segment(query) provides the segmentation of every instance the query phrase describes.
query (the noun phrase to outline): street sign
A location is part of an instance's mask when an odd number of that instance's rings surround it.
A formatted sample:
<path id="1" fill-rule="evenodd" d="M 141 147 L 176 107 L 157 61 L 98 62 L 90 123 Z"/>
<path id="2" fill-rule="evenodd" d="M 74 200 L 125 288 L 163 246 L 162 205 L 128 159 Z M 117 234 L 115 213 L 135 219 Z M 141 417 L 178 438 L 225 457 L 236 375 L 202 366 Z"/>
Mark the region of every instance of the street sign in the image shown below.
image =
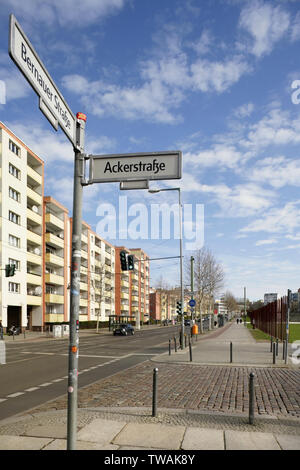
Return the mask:
<path id="1" fill-rule="evenodd" d="M 68 106 L 64 99 L 29 40 L 23 31 L 15 16 L 11 14 L 10 19 L 9 50 L 9 55 L 15 63 L 39 97 L 39 105 L 40 109 L 57 131 L 59 125 L 73 145 L 76 146 L 76 118 Z"/>
<path id="2" fill-rule="evenodd" d="M 125 154 L 101 155 L 89 155 L 90 161 L 89 179 L 88 183 L 124 182 L 142 180 L 144 181 L 155 180 L 180 179 L 182 172 L 182 151 L 168 151 L 166 152 L 143 153 Z"/>
<path id="3" fill-rule="evenodd" d="M 149 189 L 149 183 L 147 180 L 143 181 L 138 181 L 140 180 L 135 181 L 135 180 L 133 181 L 124 181 L 120 182 L 120 190 L 128 190 L 145 189 Z"/>
<path id="4" fill-rule="evenodd" d="M 197 302 L 193 299 L 192 298 L 189 302 L 189 306 L 191 307 L 195 307 L 196 303 Z"/>

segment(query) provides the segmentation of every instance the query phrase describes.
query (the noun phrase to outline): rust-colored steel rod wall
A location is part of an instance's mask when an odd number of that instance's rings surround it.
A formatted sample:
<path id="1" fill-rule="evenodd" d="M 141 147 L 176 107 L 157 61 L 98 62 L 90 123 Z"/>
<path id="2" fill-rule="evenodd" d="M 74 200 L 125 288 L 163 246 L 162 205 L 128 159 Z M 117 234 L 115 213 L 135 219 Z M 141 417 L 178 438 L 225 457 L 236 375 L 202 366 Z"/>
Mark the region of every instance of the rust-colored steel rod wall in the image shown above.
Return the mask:
<path id="1" fill-rule="evenodd" d="M 252 324 L 255 319 L 255 327 L 266 333 L 274 338 L 277 338 L 282 340 L 286 340 L 286 333 L 287 311 L 287 297 L 285 296 L 277 300 L 251 312 L 249 314 Z"/>

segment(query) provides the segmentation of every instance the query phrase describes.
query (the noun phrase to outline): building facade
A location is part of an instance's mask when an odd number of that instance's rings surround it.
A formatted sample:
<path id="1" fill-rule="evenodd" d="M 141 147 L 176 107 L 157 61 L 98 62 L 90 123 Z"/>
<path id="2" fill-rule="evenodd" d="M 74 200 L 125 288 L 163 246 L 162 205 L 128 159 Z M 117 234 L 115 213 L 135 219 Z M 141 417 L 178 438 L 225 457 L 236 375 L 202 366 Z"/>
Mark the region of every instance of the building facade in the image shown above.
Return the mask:
<path id="1" fill-rule="evenodd" d="M 69 321 L 70 299 L 70 275 L 72 240 L 72 220 L 69 216 L 67 208 L 50 196 L 44 196 L 44 162 L 31 150 L 10 130 L 0 121 L 0 255 L 1 259 L 0 306 L 0 319 L 5 331 L 13 325 L 23 329 L 40 330 L 56 323 L 65 323 Z M 110 316 L 115 314 L 139 317 L 142 322 L 149 321 L 149 259 L 146 253 L 139 248 L 127 251 L 135 256 L 135 270 L 131 272 L 120 272 L 119 250 L 96 233 L 83 220 L 81 242 L 80 293 L 80 305 L 79 318 L 80 322 L 98 321 L 103 322 L 108 321 Z M 6 277 L 5 266 L 13 264 L 16 268 L 14 276 Z"/>
<path id="2" fill-rule="evenodd" d="M 43 321 L 44 294 L 43 289 L 44 284 L 43 257 L 44 235 L 43 229 L 44 223 L 43 217 L 44 167 L 43 161 L 36 155 L 0 121 L 0 180 L 1 202 L 0 215 L 1 223 L 0 227 L 1 253 L 1 316 L 2 324 L 5 330 L 13 325 L 25 328 L 41 328 Z M 6 264 L 15 264 L 16 270 L 14 277 L 5 277 L 5 268 Z"/>

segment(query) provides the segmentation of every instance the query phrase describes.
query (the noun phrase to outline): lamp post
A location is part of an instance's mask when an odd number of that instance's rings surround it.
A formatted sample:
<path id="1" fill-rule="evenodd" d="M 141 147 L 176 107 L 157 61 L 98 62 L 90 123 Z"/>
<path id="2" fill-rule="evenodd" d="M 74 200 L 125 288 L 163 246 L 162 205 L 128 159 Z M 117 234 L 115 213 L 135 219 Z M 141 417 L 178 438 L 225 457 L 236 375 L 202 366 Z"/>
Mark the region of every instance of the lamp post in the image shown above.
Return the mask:
<path id="1" fill-rule="evenodd" d="M 184 349 L 184 299 L 183 276 L 183 259 L 182 240 L 183 236 L 182 235 L 182 212 L 181 193 L 181 189 L 178 187 L 174 188 L 152 189 L 147 190 L 150 193 L 157 193 L 165 191 L 177 191 L 178 193 L 179 203 L 178 201 L 179 207 L 179 216 L 180 238 L 180 293 L 181 291 L 180 297 L 182 309 L 181 330 L 181 349 Z"/>

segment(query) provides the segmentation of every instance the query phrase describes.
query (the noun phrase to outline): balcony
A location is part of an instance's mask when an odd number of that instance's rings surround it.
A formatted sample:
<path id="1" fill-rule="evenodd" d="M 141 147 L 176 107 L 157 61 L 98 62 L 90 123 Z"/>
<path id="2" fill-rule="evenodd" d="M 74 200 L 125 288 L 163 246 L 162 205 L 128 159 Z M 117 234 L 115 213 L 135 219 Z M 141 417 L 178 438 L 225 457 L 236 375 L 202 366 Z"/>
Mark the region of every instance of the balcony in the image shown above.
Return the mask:
<path id="1" fill-rule="evenodd" d="M 101 250 L 100 247 L 99 247 L 96 245 L 94 245 L 94 249 L 95 253 L 100 254 L 101 254 Z"/>
<path id="2" fill-rule="evenodd" d="M 138 302 L 139 301 L 139 297 L 134 295 L 132 295 L 132 301 L 134 301 Z"/>
<path id="3" fill-rule="evenodd" d="M 45 301 L 46 303 L 59 304 L 63 304 L 64 302 L 64 297 L 63 295 L 47 293 L 45 296 Z"/>
<path id="4" fill-rule="evenodd" d="M 80 290 L 84 291 L 88 291 L 88 284 L 83 282 L 80 282 Z"/>
<path id="5" fill-rule="evenodd" d="M 87 307 L 88 305 L 88 300 L 86 299 L 81 298 L 80 301 L 80 307 Z"/>
<path id="6" fill-rule="evenodd" d="M 49 263 L 56 266 L 63 267 L 64 265 L 64 258 L 57 256 L 51 253 L 46 253 L 45 259 L 46 263 Z"/>
<path id="7" fill-rule="evenodd" d="M 42 258 L 41 256 L 31 252 L 27 251 L 27 262 L 28 262 L 35 265 L 41 266 L 42 262 Z"/>
<path id="8" fill-rule="evenodd" d="M 37 275 L 28 273 L 27 274 L 26 280 L 27 284 L 33 284 L 31 285 L 41 286 L 42 284 L 42 279 L 41 275 Z"/>
<path id="9" fill-rule="evenodd" d="M 28 208 L 27 209 L 27 219 L 28 219 L 36 225 L 42 225 L 42 217 L 37 213 Z"/>
<path id="10" fill-rule="evenodd" d="M 129 311 L 129 305 L 123 304 L 122 303 L 121 308 L 122 312 L 124 310 Z"/>
<path id="11" fill-rule="evenodd" d="M 87 246 L 88 244 L 88 237 L 86 235 L 82 234 L 81 237 L 81 241 L 85 243 Z"/>
<path id="12" fill-rule="evenodd" d="M 45 282 L 50 284 L 59 285 L 64 285 L 64 278 L 65 277 L 61 276 L 51 273 L 47 273 L 45 276 Z"/>
<path id="13" fill-rule="evenodd" d="M 27 295 L 27 305 L 40 306 L 42 305 L 42 298 L 41 296 L 31 295 Z"/>
<path id="14" fill-rule="evenodd" d="M 136 306 L 132 306 L 131 309 L 133 312 L 136 312 L 140 309 Z"/>
<path id="15" fill-rule="evenodd" d="M 33 203 L 34 204 L 41 205 L 42 203 L 42 196 L 33 190 L 31 188 L 27 187 L 27 198 L 29 198 Z"/>
<path id="16" fill-rule="evenodd" d="M 64 221 L 60 219 L 51 213 L 46 213 L 45 218 L 45 222 L 46 224 L 50 224 L 56 228 L 61 228 L 59 229 L 64 230 Z"/>
<path id="17" fill-rule="evenodd" d="M 88 260 L 88 255 L 86 251 L 82 250 L 81 251 L 81 258 L 87 260 Z"/>
<path id="18" fill-rule="evenodd" d="M 52 234 L 53 233 L 46 233 L 45 236 L 45 242 L 55 246 L 55 247 L 64 248 L 64 240 L 61 238 L 57 236 Z"/>
<path id="19" fill-rule="evenodd" d="M 124 287 L 129 288 L 129 282 L 123 281 L 121 281 L 121 286 Z"/>
<path id="20" fill-rule="evenodd" d="M 34 180 L 34 182 L 40 184 L 38 185 L 42 185 L 42 176 L 34 170 L 29 166 L 27 166 L 27 176 Z"/>
<path id="21" fill-rule="evenodd" d="M 32 231 L 27 229 L 27 240 L 37 245 L 41 246 L 42 244 L 42 237 L 39 235 Z"/>
<path id="22" fill-rule="evenodd" d="M 129 294 L 127 293 L 121 292 L 121 299 L 125 299 L 129 300 Z"/>

